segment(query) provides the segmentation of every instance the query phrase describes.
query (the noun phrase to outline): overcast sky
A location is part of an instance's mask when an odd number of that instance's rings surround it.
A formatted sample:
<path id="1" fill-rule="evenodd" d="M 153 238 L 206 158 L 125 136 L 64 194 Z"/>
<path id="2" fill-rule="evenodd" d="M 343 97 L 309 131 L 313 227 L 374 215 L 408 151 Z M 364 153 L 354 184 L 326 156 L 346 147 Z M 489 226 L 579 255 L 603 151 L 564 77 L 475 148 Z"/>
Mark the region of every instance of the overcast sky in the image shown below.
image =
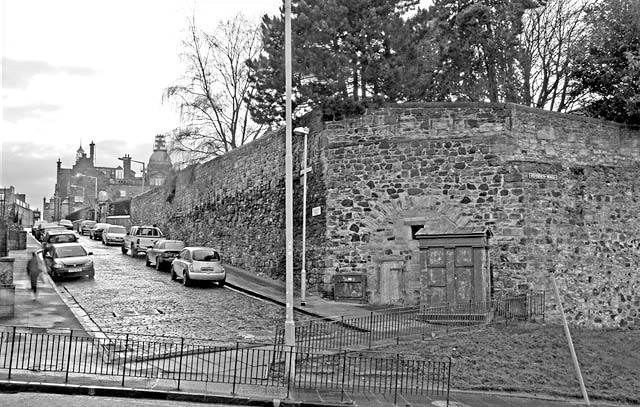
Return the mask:
<path id="1" fill-rule="evenodd" d="M 117 158 L 129 153 L 134 160 L 147 162 L 152 152 L 155 135 L 168 132 L 180 125 L 174 108 L 162 101 L 163 90 L 177 81 L 184 69 L 179 58 L 186 32 L 189 17 L 195 14 L 198 27 L 208 30 L 240 13 L 256 23 L 262 14 L 277 15 L 281 0 L 0 0 L 2 68 L 2 126 L 0 134 L 0 187 L 14 186 L 18 193 L 25 193 L 30 207 L 42 209 L 43 197 L 49 199 L 54 193 L 57 160 L 61 158 L 63 168 L 70 168 L 75 162 L 75 153 L 80 144 L 88 154 L 90 141 L 96 143 L 96 165 L 114 167 L 122 163 Z M 134 170 L 140 172 L 141 166 L 134 163 Z"/>

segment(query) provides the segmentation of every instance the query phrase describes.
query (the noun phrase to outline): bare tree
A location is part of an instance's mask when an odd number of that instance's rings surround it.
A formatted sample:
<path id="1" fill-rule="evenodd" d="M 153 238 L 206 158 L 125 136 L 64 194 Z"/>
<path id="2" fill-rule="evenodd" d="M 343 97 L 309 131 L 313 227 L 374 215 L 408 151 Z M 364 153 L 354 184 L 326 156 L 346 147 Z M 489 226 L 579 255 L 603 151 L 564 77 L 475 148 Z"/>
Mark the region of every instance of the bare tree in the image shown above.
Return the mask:
<path id="1" fill-rule="evenodd" d="M 520 61 L 524 84 L 524 98 L 523 103 L 538 108 L 562 112 L 570 110 L 575 106 L 580 104 L 582 96 L 573 92 L 570 76 L 573 62 L 587 33 L 583 18 L 587 6 L 592 0 L 550 0 L 544 7 L 528 10 L 524 17 L 524 30 L 521 36 L 522 50 Z"/>
<path id="2" fill-rule="evenodd" d="M 174 102 L 179 109 L 183 125 L 172 133 L 171 149 L 175 156 L 185 158 L 184 162 L 196 162 L 225 153 L 255 139 L 262 132 L 262 126 L 253 122 L 245 101 L 251 98 L 252 89 L 248 83 L 249 69 L 245 61 L 256 57 L 261 51 L 262 43 L 257 25 L 250 24 L 240 13 L 229 21 L 220 23 L 213 34 L 206 33 L 196 27 L 195 18 L 191 18 L 187 40 L 183 42 L 185 50 L 182 56 L 186 66 L 185 74 L 176 85 L 168 87 L 164 93 L 164 99 Z"/>

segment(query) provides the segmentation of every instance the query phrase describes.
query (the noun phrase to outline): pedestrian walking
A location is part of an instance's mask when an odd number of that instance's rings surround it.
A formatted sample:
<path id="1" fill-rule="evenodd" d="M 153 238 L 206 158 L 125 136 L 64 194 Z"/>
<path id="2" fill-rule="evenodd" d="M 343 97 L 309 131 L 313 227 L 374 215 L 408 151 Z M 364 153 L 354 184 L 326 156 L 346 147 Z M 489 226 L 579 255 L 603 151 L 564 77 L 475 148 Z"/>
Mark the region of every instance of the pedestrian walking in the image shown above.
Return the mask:
<path id="1" fill-rule="evenodd" d="M 37 252 L 32 252 L 32 258 L 28 261 L 27 268 L 27 273 L 29 274 L 31 283 L 31 287 L 34 297 L 37 298 L 38 291 L 37 290 L 38 280 L 40 276 L 41 272 L 43 272 L 44 266 L 41 259 L 38 257 Z"/>

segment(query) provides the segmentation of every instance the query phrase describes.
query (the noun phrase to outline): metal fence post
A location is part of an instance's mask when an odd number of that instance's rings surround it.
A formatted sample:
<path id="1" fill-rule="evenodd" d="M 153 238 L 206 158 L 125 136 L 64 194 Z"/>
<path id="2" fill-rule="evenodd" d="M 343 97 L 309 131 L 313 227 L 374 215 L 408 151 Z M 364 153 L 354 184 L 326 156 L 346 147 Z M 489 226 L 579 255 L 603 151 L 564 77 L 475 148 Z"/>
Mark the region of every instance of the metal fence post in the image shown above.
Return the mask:
<path id="1" fill-rule="evenodd" d="M 397 404 L 398 383 L 399 370 L 400 358 L 400 354 L 397 354 L 396 361 L 395 383 L 394 390 L 394 406 L 398 405 Z"/>
<path id="2" fill-rule="evenodd" d="M 290 392 L 291 380 L 296 378 L 292 377 L 295 373 L 296 372 L 292 372 L 292 365 L 293 347 L 289 347 L 289 355 L 288 368 L 285 369 L 286 374 L 287 378 L 287 394 L 286 398 L 290 400 Z"/>
<path id="3" fill-rule="evenodd" d="M 181 337 L 181 346 L 180 350 L 179 367 L 177 385 L 177 390 L 180 390 L 181 377 L 182 369 L 183 355 L 184 341 L 184 337 Z"/>
<path id="4" fill-rule="evenodd" d="M 129 334 L 127 332 L 126 336 L 124 353 L 123 366 L 122 382 L 121 384 L 124 388 L 125 383 L 126 365 L 127 361 L 126 359 L 127 355 L 128 345 Z"/>
<path id="5" fill-rule="evenodd" d="M 13 327 L 12 339 L 11 352 L 10 351 L 9 366 L 8 378 L 9 380 L 11 379 L 12 369 L 12 364 L 15 341 L 16 331 L 16 326 Z"/>
<path id="6" fill-rule="evenodd" d="M 237 373 L 237 369 L 239 353 L 239 342 L 236 342 L 235 360 L 234 365 L 233 379 L 232 394 L 235 394 L 236 382 Z"/>
<path id="7" fill-rule="evenodd" d="M 346 350 L 344 351 L 343 362 L 342 376 L 341 393 L 341 403 L 345 402 L 344 401 L 344 390 L 346 371 L 346 364 L 347 352 Z"/>
<path id="8" fill-rule="evenodd" d="M 73 331 L 74 330 L 70 330 L 69 341 L 69 348 L 67 356 L 67 363 L 65 377 L 65 383 L 68 383 L 69 370 L 71 361 L 71 348 L 73 336 L 72 337 Z"/>
<path id="9" fill-rule="evenodd" d="M 371 349 L 372 344 L 373 326 L 373 312 L 372 310 L 370 314 L 369 333 L 369 344 L 368 348 Z"/>
<path id="10" fill-rule="evenodd" d="M 399 344 L 400 332 L 400 310 L 398 307 L 398 310 L 396 314 L 397 321 L 396 332 L 397 340 L 397 344 Z"/>

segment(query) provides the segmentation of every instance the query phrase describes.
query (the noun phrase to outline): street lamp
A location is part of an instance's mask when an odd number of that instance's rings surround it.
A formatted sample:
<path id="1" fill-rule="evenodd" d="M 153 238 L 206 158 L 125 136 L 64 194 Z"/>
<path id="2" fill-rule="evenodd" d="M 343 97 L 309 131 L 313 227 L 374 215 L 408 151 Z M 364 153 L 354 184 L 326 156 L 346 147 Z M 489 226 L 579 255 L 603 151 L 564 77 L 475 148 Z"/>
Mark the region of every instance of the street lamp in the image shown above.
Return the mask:
<path id="1" fill-rule="evenodd" d="M 285 335 L 284 339 L 285 345 L 289 347 L 290 352 L 294 352 L 295 342 L 295 328 L 293 316 L 293 201 L 293 177 L 292 172 L 293 168 L 292 151 L 292 114 L 291 91 L 292 85 L 291 52 L 291 0 L 285 0 L 285 83 L 286 97 L 285 101 L 286 111 L 285 144 L 285 207 L 286 239 L 286 274 L 285 278 L 286 282 L 285 287 L 286 306 L 285 327 Z M 295 356 L 290 357 L 291 365 L 289 368 L 289 380 L 295 379 Z"/>
<path id="2" fill-rule="evenodd" d="M 307 137 L 310 130 L 306 127 L 298 127 L 293 130 L 295 134 L 300 135 L 300 134 L 304 135 L 304 141 L 303 164 L 300 173 L 303 177 L 303 204 L 302 215 L 303 213 L 302 222 L 302 250 L 301 273 L 301 298 L 300 296 L 301 306 L 306 306 L 306 222 L 307 202 L 307 173 L 311 172 L 312 168 L 307 166 Z"/>

